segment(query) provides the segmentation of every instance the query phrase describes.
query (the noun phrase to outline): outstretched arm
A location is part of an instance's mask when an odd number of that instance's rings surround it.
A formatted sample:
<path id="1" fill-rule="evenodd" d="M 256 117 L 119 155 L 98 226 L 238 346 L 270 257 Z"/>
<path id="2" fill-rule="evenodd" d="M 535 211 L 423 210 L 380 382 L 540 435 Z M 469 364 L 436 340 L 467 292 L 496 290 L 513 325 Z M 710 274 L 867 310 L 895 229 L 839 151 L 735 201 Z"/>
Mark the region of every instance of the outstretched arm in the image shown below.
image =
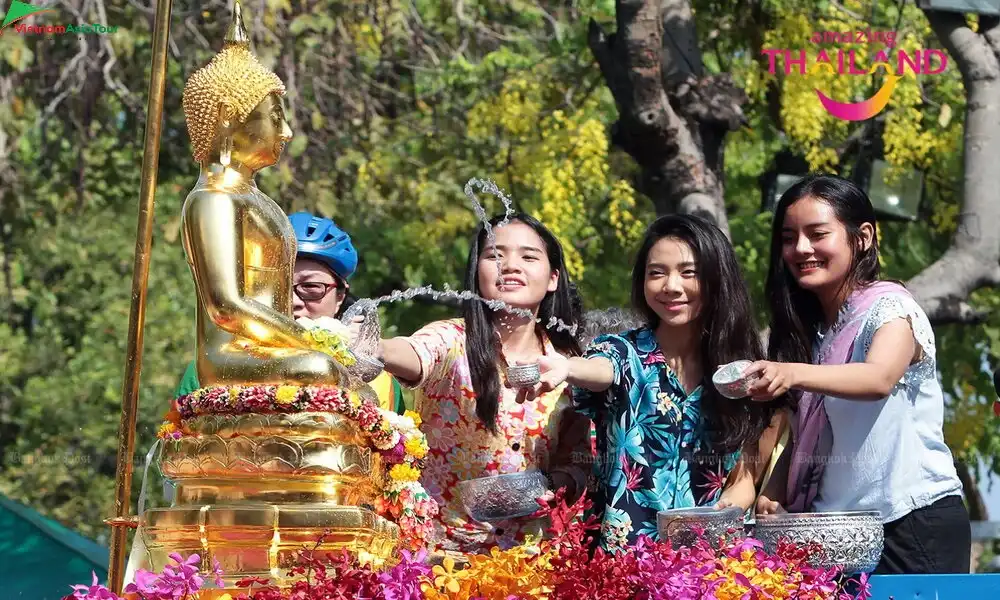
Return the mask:
<path id="1" fill-rule="evenodd" d="M 716 506 L 722 508 L 733 506 L 739 507 L 745 511 L 754 505 L 756 493 L 753 472 L 753 468 L 747 458 L 751 456 L 751 452 L 756 453 L 756 444 L 754 443 L 743 449 L 743 455 L 727 478 L 727 483 Z"/>
<path id="2" fill-rule="evenodd" d="M 794 453 L 793 442 L 790 438 L 788 444 L 777 461 L 769 479 L 756 501 L 756 513 L 761 514 L 772 514 L 785 511 L 782 507 L 786 502 L 786 492 L 791 460 Z"/>
<path id="3" fill-rule="evenodd" d="M 882 326 L 875 334 L 865 362 L 836 365 L 817 365 L 798 363 L 783 363 L 760 361 L 750 366 L 744 373 L 757 373 L 760 377 L 750 390 L 753 400 L 770 400 L 782 395 L 790 389 L 795 389 L 833 396 L 842 399 L 863 401 L 880 400 L 888 396 L 901 379 L 909 366 L 920 358 L 921 347 L 916 343 L 909 321 L 899 318 Z"/>
<path id="4" fill-rule="evenodd" d="M 382 340 L 379 344 L 379 358 L 385 365 L 384 369 L 404 383 L 412 385 L 423 378 L 422 368 L 420 359 L 411 344 L 404 338 L 393 338 L 386 340 Z"/>
<path id="5" fill-rule="evenodd" d="M 541 356 L 538 362 L 541 374 L 539 383 L 532 387 L 520 390 L 518 397 L 519 401 L 531 400 L 543 394 L 553 390 L 565 382 L 575 387 L 581 388 L 594 392 L 605 392 L 614 382 L 614 368 L 610 360 L 602 357 L 583 358 L 579 357 L 567 358 L 558 354 Z"/>

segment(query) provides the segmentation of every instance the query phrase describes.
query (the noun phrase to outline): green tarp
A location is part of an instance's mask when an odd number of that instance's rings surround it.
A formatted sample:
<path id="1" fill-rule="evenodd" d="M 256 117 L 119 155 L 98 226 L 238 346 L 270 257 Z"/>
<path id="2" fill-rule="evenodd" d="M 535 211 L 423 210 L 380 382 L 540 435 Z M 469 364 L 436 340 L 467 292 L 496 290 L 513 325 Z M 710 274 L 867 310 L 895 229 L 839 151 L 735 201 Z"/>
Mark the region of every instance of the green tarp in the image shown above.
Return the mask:
<path id="1" fill-rule="evenodd" d="M 93 570 L 103 584 L 106 579 L 109 554 L 106 548 L 41 515 L 27 507 L 0 495 L 0 581 L 0 600 L 59 600 L 72 591 L 70 585 L 91 583 Z"/>

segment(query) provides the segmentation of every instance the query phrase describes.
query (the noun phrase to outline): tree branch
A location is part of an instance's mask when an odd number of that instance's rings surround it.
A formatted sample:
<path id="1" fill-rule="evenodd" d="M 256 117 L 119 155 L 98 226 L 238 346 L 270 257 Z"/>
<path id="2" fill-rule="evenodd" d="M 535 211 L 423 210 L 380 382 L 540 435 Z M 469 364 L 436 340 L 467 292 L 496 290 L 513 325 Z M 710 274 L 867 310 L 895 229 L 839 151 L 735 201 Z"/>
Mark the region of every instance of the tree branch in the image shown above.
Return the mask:
<path id="1" fill-rule="evenodd" d="M 618 107 L 619 119 L 612 129 L 612 142 L 630 154 L 642 169 L 641 190 L 651 198 L 659 215 L 676 212 L 700 214 L 715 222 L 728 236 L 728 226 L 723 197 L 721 148 L 725 133 L 746 120 L 740 107 L 746 98 L 744 92 L 723 76 L 700 77 L 702 68 L 694 31 L 694 22 L 689 0 L 616 0 L 617 32 L 608 36 L 595 21 L 590 22 L 588 43 Z M 670 40 L 666 40 L 665 26 L 672 32 Z"/>
<path id="2" fill-rule="evenodd" d="M 961 15 L 927 10 L 926 15 L 933 29 L 959 68 L 967 94 L 964 149 L 963 206 L 957 228 L 948 251 L 906 284 L 934 323 L 960 322 L 967 323 L 981 321 L 986 315 L 970 307 L 966 299 L 979 287 L 1000 285 L 1000 229 L 996 225 L 1000 220 L 1000 205 L 994 198 L 998 183 L 995 162 L 1000 153 L 1000 62 L 997 51 L 1000 34 L 996 25 L 980 35 L 970 29 Z"/>

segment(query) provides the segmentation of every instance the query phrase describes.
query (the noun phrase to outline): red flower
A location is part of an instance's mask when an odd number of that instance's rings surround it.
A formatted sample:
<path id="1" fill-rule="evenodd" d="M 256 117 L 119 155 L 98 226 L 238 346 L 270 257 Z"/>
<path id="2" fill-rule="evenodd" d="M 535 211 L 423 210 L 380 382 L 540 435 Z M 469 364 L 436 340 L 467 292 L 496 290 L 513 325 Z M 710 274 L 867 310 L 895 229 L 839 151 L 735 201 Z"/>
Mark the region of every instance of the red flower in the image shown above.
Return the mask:
<path id="1" fill-rule="evenodd" d="M 626 489 L 633 491 L 640 488 L 641 480 L 642 467 L 638 464 L 633 467 L 629 467 L 629 462 L 626 454 L 622 454 L 620 460 L 622 468 L 626 476 Z"/>

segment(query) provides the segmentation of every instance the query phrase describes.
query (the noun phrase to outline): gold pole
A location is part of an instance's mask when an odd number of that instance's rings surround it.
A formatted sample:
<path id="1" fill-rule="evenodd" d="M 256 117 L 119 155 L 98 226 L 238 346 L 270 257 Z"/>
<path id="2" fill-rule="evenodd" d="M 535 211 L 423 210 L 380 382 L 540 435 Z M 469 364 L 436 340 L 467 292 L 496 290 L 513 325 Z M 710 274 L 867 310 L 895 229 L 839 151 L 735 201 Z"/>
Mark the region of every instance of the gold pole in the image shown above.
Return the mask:
<path id="1" fill-rule="evenodd" d="M 112 528 L 108 577 L 109 589 L 118 595 L 122 592 L 128 529 L 135 526 L 137 519 L 130 516 L 130 499 L 137 410 L 143 343 L 143 336 L 158 163 L 162 123 L 168 36 L 172 0 L 157 0 L 154 24 L 150 83 L 148 92 L 137 231 L 133 269 L 132 294 L 123 388 L 116 479 L 115 504 L 115 518 L 106 521 Z"/>

